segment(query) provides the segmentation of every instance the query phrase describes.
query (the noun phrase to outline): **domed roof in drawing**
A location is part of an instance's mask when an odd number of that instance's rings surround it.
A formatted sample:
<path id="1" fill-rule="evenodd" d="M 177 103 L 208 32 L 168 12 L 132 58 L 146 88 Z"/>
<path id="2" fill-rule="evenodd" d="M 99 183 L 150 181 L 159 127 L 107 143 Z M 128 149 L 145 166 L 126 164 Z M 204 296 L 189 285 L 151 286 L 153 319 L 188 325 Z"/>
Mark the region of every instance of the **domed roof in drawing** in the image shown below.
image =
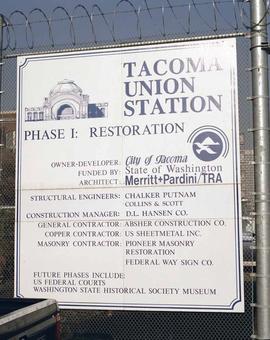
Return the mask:
<path id="1" fill-rule="evenodd" d="M 75 94 L 79 95 L 82 94 L 82 89 L 72 80 L 65 79 L 63 80 L 58 82 L 56 86 L 50 91 L 50 96 L 53 96 L 63 94 Z"/>

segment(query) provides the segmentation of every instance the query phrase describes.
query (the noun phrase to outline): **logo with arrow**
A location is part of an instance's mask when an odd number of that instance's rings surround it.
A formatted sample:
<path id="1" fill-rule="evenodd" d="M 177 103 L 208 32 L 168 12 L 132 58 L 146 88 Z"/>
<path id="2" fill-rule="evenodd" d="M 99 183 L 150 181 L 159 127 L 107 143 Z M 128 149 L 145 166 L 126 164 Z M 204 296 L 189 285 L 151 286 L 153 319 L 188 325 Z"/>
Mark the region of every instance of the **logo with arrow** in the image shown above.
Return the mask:
<path id="1" fill-rule="evenodd" d="M 199 128 L 192 132 L 188 139 L 188 143 L 191 143 L 194 155 L 199 159 L 203 161 L 207 162 L 215 160 L 220 157 L 226 157 L 228 153 L 229 149 L 229 144 L 228 139 L 224 132 L 218 128 L 213 126 L 204 126 Z"/>

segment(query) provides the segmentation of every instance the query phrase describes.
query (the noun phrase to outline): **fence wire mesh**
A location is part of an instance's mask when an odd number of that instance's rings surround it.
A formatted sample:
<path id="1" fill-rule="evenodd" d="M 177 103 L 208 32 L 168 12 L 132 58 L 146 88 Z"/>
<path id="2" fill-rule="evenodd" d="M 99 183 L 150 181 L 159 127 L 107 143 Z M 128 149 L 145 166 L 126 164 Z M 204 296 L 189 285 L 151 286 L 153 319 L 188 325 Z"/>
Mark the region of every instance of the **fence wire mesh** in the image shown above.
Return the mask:
<path id="1" fill-rule="evenodd" d="M 254 187 L 252 135 L 247 131 L 252 125 L 251 105 L 247 99 L 251 93 L 251 76 L 248 70 L 250 64 L 249 41 L 247 33 L 249 20 L 247 3 L 238 1 L 187 1 L 179 4 L 179 1 L 156 1 L 145 0 L 141 2 L 124 0 L 118 2 L 112 1 L 106 7 L 106 11 L 99 5 L 94 5 L 90 8 L 81 4 L 68 10 L 62 7 L 57 7 L 49 14 L 40 9 L 32 9 L 27 15 L 18 10 L 4 16 L 4 23 L 2 89 L 0 125 L 0 291 L 1 297 L 12 297 L 14 285 L 14 239 L 15 165 L 16 95 L 16 55 L 27 53 L 40 53 L 65 49 L 91 48 L 104 45 L 155 40 L 181 38 L 186 39 L 192 37 L 210 38 L 213 34 L 240 33 L 237 39 L 238 51 L 238 62 L 241 164 L 241 186 L 243 211 L 245 295 L 245 314 L 205 313 L 104 311 L 92 311 L 68 310 L 62 311 L 63 339 L 122 340 L 183 340 L 237 339 L 249 339 L 252 333 L 252 318 L 253 284 L 250 273 L 254 270 L 255 257 L 250 248 L 254 242 L 254 221 L 252 215 L 254 211 Z"/>

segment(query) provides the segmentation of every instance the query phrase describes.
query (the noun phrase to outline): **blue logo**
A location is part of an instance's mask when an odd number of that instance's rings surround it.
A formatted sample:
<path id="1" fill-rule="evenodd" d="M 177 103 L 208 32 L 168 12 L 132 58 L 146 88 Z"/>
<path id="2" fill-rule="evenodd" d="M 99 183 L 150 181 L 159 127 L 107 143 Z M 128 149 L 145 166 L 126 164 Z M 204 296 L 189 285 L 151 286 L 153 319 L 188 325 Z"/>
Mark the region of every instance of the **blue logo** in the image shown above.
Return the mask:
<path id="1" fill-rule="evenodd" d="M 228 139 L 224 132 L 218 128 L 213 126 L 204 126 L 199 128 L 192 132 L 188 139 L 188 143 L 192 143 L 192 149 L 195 156 L 199 159 L 203 161 L 208 162 L 215 160 L 220 157 L 226 157 L 228 153 L 229 148 L 229 144 Z"/>

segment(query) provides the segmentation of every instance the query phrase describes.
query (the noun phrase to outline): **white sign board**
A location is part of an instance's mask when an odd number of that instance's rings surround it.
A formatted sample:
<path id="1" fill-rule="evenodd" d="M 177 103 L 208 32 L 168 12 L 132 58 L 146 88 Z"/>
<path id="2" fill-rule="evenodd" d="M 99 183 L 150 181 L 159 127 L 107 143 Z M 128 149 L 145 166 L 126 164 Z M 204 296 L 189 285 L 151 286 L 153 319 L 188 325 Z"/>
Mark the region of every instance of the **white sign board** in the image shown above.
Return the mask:
<path id="1" fill-rule="evenodd" d="M 165 44 L 24 57 L 18 57 L 17 187 L 16 236 L 16 280 L 15 295 L 19 297 L 56 298 L 62 308 L 242 312 L 244 308 L 241 248 L 241 217 L 240 210 L 236 48 L 234 39 Z"/>

